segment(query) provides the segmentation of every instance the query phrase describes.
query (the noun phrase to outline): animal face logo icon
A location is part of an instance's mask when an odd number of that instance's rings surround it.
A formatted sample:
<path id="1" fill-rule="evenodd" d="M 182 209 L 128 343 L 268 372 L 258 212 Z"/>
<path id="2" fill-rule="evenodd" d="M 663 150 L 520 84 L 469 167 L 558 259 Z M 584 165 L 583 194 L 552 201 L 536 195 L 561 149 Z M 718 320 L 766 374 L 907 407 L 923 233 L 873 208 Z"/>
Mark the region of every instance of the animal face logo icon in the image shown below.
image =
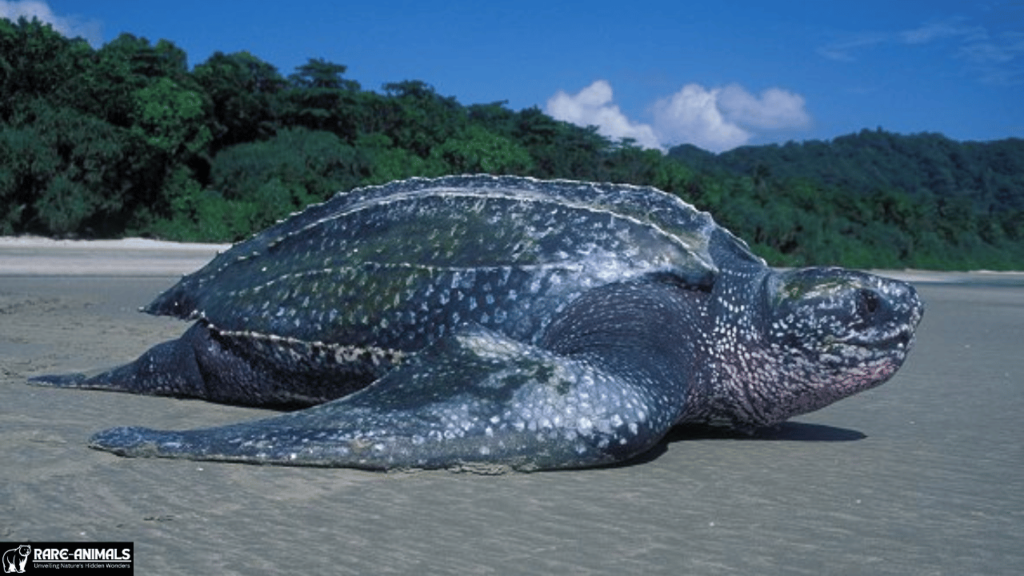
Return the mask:
<path id="1" fill-rule="evenodd" d="M 26 544 L 6 551 L 3 555 L 2 561 L 4 570 L 4 573 L 24 573 L 27 561 L 31 553 L 31 546 Z"/>

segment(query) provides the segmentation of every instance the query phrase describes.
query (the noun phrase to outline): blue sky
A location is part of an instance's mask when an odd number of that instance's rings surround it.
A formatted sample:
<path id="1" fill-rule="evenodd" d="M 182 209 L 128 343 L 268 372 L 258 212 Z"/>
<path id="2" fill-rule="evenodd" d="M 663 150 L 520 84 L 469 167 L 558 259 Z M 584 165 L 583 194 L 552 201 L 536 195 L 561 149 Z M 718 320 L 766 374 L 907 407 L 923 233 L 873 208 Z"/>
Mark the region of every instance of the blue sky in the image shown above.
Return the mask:
<path id="1" fill-rule="evenodd" d="M 387 82 L 416 78 L 465 104 L 507 101 L 512 110 L 536 106 L 564 120 L 598 126 L 609 137 L 632 137 L 645 146 L 662 148 L 688 142 L 717 152 L 746 144 L 830 138 L 876 126 L 899 133 L 938 132 L 961 141 L 1024 137 L 1024 3 L 1017 1 L 880 0 L 800 2 L 647 0 L 571 2 L 520 0 L 516 2 L 365 0 L 357 3 L 319 0 L 225 2 L 216 0 L 159 2 L 119 0 L 0 1 L 0 15 L 35 14 L 68 35 L 83 35 L 96 47 L 125 31 L 156 41 L 165 37 L 186 51 L 193 66 L 215 52 L 248 51 L 288 74 L 312 56 L 349 66 L 347 77 L 374 91 Z"/>

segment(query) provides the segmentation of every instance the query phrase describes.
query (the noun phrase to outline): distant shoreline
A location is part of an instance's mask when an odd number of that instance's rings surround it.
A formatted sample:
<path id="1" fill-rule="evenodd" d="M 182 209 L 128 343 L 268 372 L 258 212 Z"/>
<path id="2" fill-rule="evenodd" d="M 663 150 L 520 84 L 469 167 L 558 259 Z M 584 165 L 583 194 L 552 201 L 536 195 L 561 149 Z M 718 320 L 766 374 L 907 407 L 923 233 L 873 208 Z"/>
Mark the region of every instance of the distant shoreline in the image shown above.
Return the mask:
<path id="1" fill-rule="evenodd" d="M 144 238 L 128 238 L 113 240 L 60 240 L 36 236 L 0 236 L 0 250 L 23 248 L 50 248 L 67 250 L 82 249 L 105 250 L 179 250 L 185 252 L 199 252 L 222 251 L 229 248 L 232 244 L 200 243 L 190 243 L 156 240 Z"/>
<path id="2" fill-rule="evenodd" d="M 170 242 L 138 238 L 115 240 L 57 240 L 39 237 L 0 237 L 0 277 L 7 276 L 172 276 L 186 274 L 202 267 L 220 252 L 229 248 L 230 244 L 197 244 Z"/>
<path id="3" fill-rule="evenodd" d="M 187 243 L 135 238 L 112 240 L 61 240 L 32 236 L 0 237 L 0 276 L 158 276 L 187 274 L 200 268 L 219 253 L 230 248 L 232 244 Z M 937 271 L 905 269 L 901 270 L 869 270 L 877 274 L 911 282 L 1024 284 L 1024 271 Z"/>

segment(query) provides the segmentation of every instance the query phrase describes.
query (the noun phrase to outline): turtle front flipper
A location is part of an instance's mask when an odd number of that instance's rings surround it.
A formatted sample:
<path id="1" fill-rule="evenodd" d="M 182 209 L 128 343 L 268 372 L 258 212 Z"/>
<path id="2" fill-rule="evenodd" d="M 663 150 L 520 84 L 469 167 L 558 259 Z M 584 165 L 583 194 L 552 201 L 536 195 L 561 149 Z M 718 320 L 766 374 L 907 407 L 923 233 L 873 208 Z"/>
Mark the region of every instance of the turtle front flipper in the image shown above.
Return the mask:
<path id="1" fill-rule="evenodd" d="M 362 391 L 319 406 L 258 421 L 214 428 L 175 432 L 119 427 L 93 436 L 91 446 L 126 456 L 153 456 L 275 464 L 390 469 L 459 468 L 480 471 L 526 470 L 585 467 L 620 462 L 650 449 L 670 429 L 674 415 L 660 412 L 650 390 L 587 363 L 515 341 L 474 325 L 441 340 Z"/>

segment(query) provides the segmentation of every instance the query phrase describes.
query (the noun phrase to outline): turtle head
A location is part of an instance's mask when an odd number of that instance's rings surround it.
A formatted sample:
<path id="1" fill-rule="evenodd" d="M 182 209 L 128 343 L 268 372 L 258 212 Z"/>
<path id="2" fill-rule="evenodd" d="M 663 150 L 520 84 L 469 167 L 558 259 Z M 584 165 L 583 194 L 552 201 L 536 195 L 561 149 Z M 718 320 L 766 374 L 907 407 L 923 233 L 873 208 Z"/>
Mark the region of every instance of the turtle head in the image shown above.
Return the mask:
<path id="1" fill-rule="evenodd" d="M 763 333 L 769 345 L 781 359 L 778 402 L 768 413 L 777 421 L 821 408 L 841 399 L 881 384 L 890 378 L 902 364 L 913 342 L 915 330 L 923 315 L 923 305 L 913 287 L 903 282 L 840 268 L 810 268 L 773 273 L 766 278 L 765 294 L 768 312 Z"/>
<path id="2" fill-rule="evenodd" d="M 765 315 L 761 319 L 761 368 L 748 371 L 747 395 L 750 413 L 755 425 L 775 424 L 793 416 L 816 410 L 864 390 L 880 385 L 891 377 L 903 363 L 912 344 L 915 330 L 922 317 L 923 305 L 914 288 L 903 282 L 840 268 L 809 268 L 768 273 L 764 280 Z"/>

